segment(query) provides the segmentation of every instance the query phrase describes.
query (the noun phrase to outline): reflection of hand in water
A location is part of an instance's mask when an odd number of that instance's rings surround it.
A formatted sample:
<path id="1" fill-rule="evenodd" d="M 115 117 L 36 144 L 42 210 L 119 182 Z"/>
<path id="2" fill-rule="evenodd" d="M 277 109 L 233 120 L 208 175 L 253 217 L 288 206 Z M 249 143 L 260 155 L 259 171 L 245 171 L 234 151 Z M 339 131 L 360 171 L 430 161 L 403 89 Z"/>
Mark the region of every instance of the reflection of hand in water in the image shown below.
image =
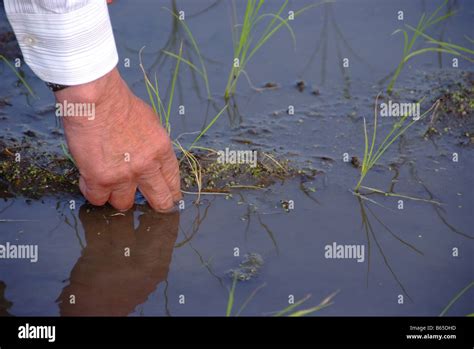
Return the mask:
<path id="1" fill-rule="evenodd" d="M 84 205 L 80 210 L 79 216 L 84 228 L 87 245 L 82 252 L 81 256 L 71 272 L 69 285 L 64 288 L 59 298 L 61 316 L 89 315 L 106 316 L 122 316 L 130 314 L 138 304 L 145 302 L 149 294 L 155 290 L 158 283 L 166 279 L 178 230 L 179 220 L 179 213 L 167 214 L 160 214 L 144 207 L 137 208 L 143 213 L 139 218 L 140 225 L 135 231 L 133 210 L 117 215 L 115 211 L 108 207 L 101 208 Z M 75 305 L 70 301 L 75 298 Z"/>

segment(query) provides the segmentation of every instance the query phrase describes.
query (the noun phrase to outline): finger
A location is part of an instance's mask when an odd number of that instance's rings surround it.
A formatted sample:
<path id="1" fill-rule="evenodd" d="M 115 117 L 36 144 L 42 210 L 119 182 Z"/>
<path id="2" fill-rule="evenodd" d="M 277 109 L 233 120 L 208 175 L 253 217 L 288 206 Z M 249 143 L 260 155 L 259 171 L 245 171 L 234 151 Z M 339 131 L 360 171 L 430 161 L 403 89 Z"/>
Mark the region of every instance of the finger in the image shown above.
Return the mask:
<path id="1" fill-rule="evenodd" d="M 109 199 L 109 203 L 116 209 L 120 211 L 126 211 L 132 207 L 133 207 L 135 199 L 135 195 L 137 187 L 136 184 L 132 184 L 130 181 L 126 183 L 122 184 L 118 187 L 113 189 Z"/>
<path id="2" fill-rule="evenodd" d="M 87 200 L 92 204 L 96 206 L 101 206 L 105 204 L 109 200 L 110 194 L 110 190 L 99 186 L 92 188 L 89 187 L 83 177 L 81 176 L 79 180 L 79 186 L 82 193 Z"/>
<path id="3" fill-rule="evenodd" d="M 140 191 L 146 199 L 152 208 L 160 212 L 168 212 L 172 210 L 174 206 L 173 198 L 171 192 L 166 183 L 161 172 L 158 168 L 154 173 L 144 176 L 140 177 L 138 181 L 138 187 Z"/>
<path id="4" fill-rule="evenodd" d="M 165 153 L 163 157 L 162 155 L 159 160 L 161 167 L 161 172 L 166 183 L 171 193 L 174 202 L 178 202 L 182 197 L 180 185 L 180 175 L 178 162 L 175 153 L 170 146 L 170 150 Z"/>

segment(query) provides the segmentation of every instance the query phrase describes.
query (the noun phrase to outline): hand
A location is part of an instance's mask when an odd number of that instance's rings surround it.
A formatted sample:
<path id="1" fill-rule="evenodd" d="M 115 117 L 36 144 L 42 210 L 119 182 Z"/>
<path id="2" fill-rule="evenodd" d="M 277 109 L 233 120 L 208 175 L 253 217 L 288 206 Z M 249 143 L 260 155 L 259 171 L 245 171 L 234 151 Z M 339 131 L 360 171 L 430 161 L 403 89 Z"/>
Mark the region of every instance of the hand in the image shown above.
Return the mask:
<path id="1" fill-rule="evenodd" d="M 73 103 L 89 103 L 90 110 L 96 111 L 94 117 L 82 116 L 63 116 L 63 124 L 69 149 L 80 172 L 80 190 L 90 203 L 99 206 L 108 202 L 118 210 L 125 211 L 133 206 L 137 187 L 155 210 L 163 212 L 170 211 L 181 197 L 179 167 L 169 136 L 150 107 L 132 93 L 115 68 L 102 78 L 86 84 L 68 87 L 55 93 L 58 103 L 69 105 Z"/>

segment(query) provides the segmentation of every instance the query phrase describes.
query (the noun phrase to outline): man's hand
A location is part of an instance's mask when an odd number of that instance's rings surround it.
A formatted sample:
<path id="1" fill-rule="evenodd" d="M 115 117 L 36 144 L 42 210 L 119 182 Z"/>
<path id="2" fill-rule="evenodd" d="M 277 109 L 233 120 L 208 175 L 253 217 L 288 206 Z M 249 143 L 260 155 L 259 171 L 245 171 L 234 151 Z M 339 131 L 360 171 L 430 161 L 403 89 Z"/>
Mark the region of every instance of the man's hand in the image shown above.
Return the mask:
<path id="1" fill-rule="evenodd" d="M 69 116 L 62 118 L 68 146 L 80 171 L 80 190 L 90 203 L 103 206 L 107 201 L 118 210 L 127 210 L 133 206 L 137 187 L 156 211 L 170 211 L 181 197 L 179 169 L 177 160 L 169 137 L 150 107 L 132 93 L 115 68 L 102 78 L 86 84 L 69 87 L 55 93 L 58 103 L 94 103 L 95 113 L 94 119 L 83 116 Z"/>

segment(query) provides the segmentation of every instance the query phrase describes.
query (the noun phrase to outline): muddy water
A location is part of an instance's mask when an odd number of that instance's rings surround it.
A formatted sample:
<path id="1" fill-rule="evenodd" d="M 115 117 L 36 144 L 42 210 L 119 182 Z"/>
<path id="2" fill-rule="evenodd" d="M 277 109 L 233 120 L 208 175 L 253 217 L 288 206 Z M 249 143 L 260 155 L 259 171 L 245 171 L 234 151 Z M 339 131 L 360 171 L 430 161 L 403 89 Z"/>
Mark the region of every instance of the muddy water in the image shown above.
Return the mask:
<path id="1" fill-rule="evenodd" d="M 75 210 L 70 209 L 71 196 L 48 197 L 34 201 L 19 197 L 4 199 L 0 204 L 0 243 L 38 245 L 38 262 L 10 259 L 0 260 L 0 279 L 4 286 L 0 312 L 15 315 L 221 315 L 225 312 L 231 280 L 229 270 L 238 268 L 248 253 L 257 253 L 264 260 L 257 273 L 236 286 L 236 310 L 257 287 L 265 284 L 241 314 L 250 315 L 270 314 L 287 306 L 290 294 L 297 300 L 311 294 L 305 306 L 312 306 L 339 289 L 333 304 L 316 314 L 323 315 L 438 315 L 454 296 L 474 279 L 473 208 L 472 146 L 460 146 L 464 132 L 472 131 L 472 122 L 447 134 L 426 140 L 422 136 L 428 125 L 424 121 L 416 125 L 390 149 L 365 182 L 370 187 L 388 190 L 393 180 L 395 192 L 438 201 L 443 205 L 420 201 L 404 200 L 404 210 L 398 209 L 398 198 L 373 195 L 363 201 L 350 193 L 358 178 L 358 170 L 343 160 L 343 154 L 363 156 L 363 117 L 372 120 L 374 98 L 381 88 L 377 83 L 398 65 L 403 39 L 390 34 L 401 25 L 395 13 L 403 8 L 407 23 L 415 23 L 424 11 L 432 11 L 436 4 L 431 1 L 341 1 L 308 11 L 292 23 L 298 41 L 294 52 L 289 34 L 282 30 L 258 53 L 246 69 L 255 87 L 270 82 L 278 83 L 279 89 L 257 92 L 241 77 L 232 114 L 224 115 L 203 140 L 203 144 L 217 149 L 246 149 L 245 141 L 253 149 L 270 150 L 302 167 L 319 169 L 322 173 L 314 181 L 288 180 L 259 191 L 234 191 L 231 196 L 204 195 L 199 205 L 192 204 L 197 197 L 185 195 L 185 209 L 172 216 L 157 215 L 141 204 L 124 216 L 108 208 L 92 208 L 78 198 Z M 224 1 L 178 1 L 203 53 L 216 106 L 207 104 L 202 80 L 193 80 L 192 72 L 184 67 L 179 80 L 177 102 L 186 106 L 186 115 L 174 115 L 173 136 L 196 131 L 223 105 L 222 97 L 233 53 L 230 32 L 230 6 Z M 167 84 L 175 62 L 159 55 L 160 48 L 176 51 L 183 35 L 162 7 L 173 8 L 170 1 L 141 1 L 137 4 L 118 0 L 110 9 L 121 60 L 121 72 L 137 94 L 146 99 L 146 93 L 138 65 L 138 51 L 144 46 L 143 64 Z M 33 131 L 49 151 L 60 152 L 61 128 L 55 118 L 52 95 L 26 66 L 22 71 L 40 98 L 32 101 L 16 83 L 15 77 L 2 65 L 0 94 L 8 103 L 0 108 L 3 138 L 18 138 L 26 131 Z M 423 109 L 441 94 L 440 89 L 455 86 L 474 66 L 461 59 L 459 69 L 452 68 L 449 56 L 421 55 L 407 65 L 396 85 L 400 101 L 412 101 L 427 96 Z M 472 27 L 474 4 L 467 0 L 449 2 L 458 12 L 455 18 L 443 22 L 432 34 L 468 46 L 464 34 L 473 37 Z M 335 244 L 364 246 L 363 260 L 325 258 L 325 246 Z M 474 293 L 471 289 L 450 308 L 451 316 L 471 313 Z M 381 118 L 379 135 L 387 134 L 394 120 Z M 294 201 L 294 209 L 286 213 L 280 201 Z M 350 69 L 340 70 L 341 58 L 350 58 Z M 11 59 L 17 55 L 13 42 L 5 53 Z M 289 7 L 300 8 L 311 1 L 292 1 Z M 10 30 L 2 12 L 1 31 Z M 276 1 L 265 6 L 267 11 L 277 11 Z M 304 79 L 306 88 L 301 92 L 294 85 Z M 289 104 L 295 107 L 295 115 L 286 114 Z M 237 12 L 243 13 L 244 2 L 237 2 Z M 123 66 L 124 58 L 130 58 L 130 68 Z M 452 153 L 458 153 L 459 162 L 452 162 Z"/>

